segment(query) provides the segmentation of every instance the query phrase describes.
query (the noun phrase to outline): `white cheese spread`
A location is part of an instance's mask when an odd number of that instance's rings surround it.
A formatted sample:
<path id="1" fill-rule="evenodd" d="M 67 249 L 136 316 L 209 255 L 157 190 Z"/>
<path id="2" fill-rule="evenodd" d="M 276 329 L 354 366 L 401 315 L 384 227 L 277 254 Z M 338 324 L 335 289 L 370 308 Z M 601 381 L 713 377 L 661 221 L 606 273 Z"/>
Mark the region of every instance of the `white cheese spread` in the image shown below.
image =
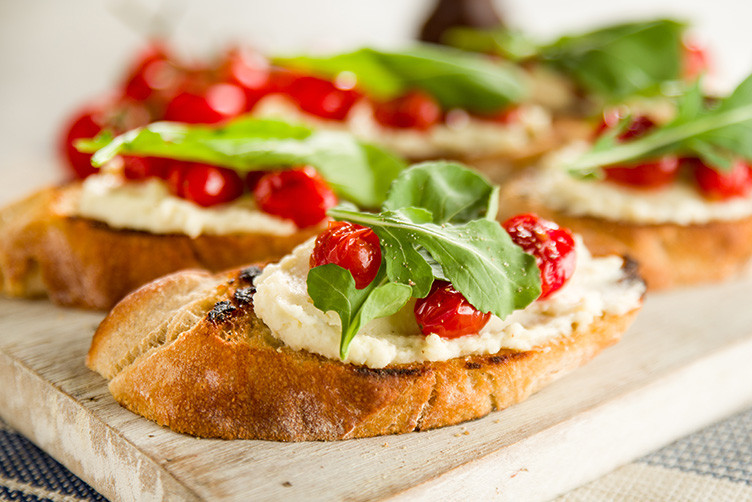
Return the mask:
<path id="1" fill-rule="evenodd" d="M 438 361 L 473 354 L 493 354 L 502 349 L 530 350 L 553 338 L 570 335 L 576 326 L 585 327 L 604 314 L 624 314 L 639 307 L 645 286 L 639 281 L 622 281 L 624 275 L 621 257 L 592 258 L 579 239 L 576 248 L 578 258 L 575 274 L 563 288 L 544 301 L 536 301 L 523 310 L 516 311 L 503 320 L 494 316 L 478 334 L 447 340 L 434 334 L 422 336 L 413 314 L 413 301 L 394 315 L 369 322 L 355 337 L 350 346 L 346 362 L 377 368 L 389 365 L 423 361 Z M 272 334 L 292 349 L 309 351 L 333 359 L 339 359 L 340 319 L 334 312 L 323 313 L 315 307 L 307 292 L 306 280 L 309 269 L 309 260 L 314 240 L 308 240 L 277 264 L 268 266 L 255 282 L 257 289 L 254 298 L 255 313 L 270 327 Z"/>
<path id="2" fill-rule="evenodd" d="M 568 160 L 584 151 L 588 147 L 583 144 L 573 144 L 543 161 L 543 169 L 520 185 L 522 193 L 539 201 L 549 208 L 577 216 L 590 216 L 615 221 L 623 221 L 642 224 L 672 223 L 681 225 L 704 224 L 712 221 L 737 220 L 752 216 L 752 195 L 721 201 L 707 200 L 689 180 L 681 179 L 667 187 L 653 190 L 627 187 L 606 181 L 578 179 L 568 174 L 564 168 Z"/>
<path id="3" fill-rule="evenodd" d="M 372 106 L 366 100 L 355 104 L 344 122 L 321 119 L 301 111 L 294 102 L 280 95 L 271 95 L 264 98 L 255 105 L 253 112 L 256 116 L 302 122 L 316 127 L 347 130 L 364 140 L 381 145 L 409 158 L 434 158 L 444 156 L 474 157 L 516 153 L 529 147 L 531 143 L 549 134 L 552 128 L 551 117 L 543 107 L 536 105 L 525 105 L 520 108 L 516 119 L 506 124 L 474 118 L 461 110 L 450 111 L 446 123 L 438 124 L 425 131 L 384 127 L 374 119 Z"/>
<path id="4" fill-rule="evenodd" d="M 113 228 L 137 230 L 160 234 L 176 233 L 196 237 L 202 234 L 221 235 L 240 233 L 257 233 L 275 235 L 291 235 L 298 231 L 294 223 L 259 211 L 249 196 L 244 196 L 230 203 L 207 208 L 201 207 L 189 201 L 171 195 L 163 181 L 157 179 L 135 182 L 127 182 L 119 175 L 112 173 L 104 173 L 90 176 L 83 182 L 72 207 L 70 216 L 79 216 L 103 222 Z"/>

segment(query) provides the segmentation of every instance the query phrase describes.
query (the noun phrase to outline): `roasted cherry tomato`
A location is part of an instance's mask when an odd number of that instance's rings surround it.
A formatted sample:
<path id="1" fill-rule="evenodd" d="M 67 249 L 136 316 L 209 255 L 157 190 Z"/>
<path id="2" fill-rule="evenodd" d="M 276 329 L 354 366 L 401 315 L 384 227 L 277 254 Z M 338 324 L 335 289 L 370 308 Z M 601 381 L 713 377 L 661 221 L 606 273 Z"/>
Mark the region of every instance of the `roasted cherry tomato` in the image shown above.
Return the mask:
<path id="1" fill-rule="evenodd" d="M 208 207 L 233 201 L 242 195 L 244 190 L 244 183 L 238 174 L 234 170 L 198 163 L 193 163 L 187 168 L 184 181 L 184 197 L 201 206 Z"/>
<path id="2" fill-rule="evenodd" d="M 249 111 L 262 98 L 276 90 L 276 86 L 271 73 L 268 60 L 258 53 L 241 49 L 233 49 L 227 53 L 226 59 L 223 70 L 225 80 L 240 87 L 245 94 L 245 110 Z"/>
<path id="3" fill-rule="evenodd" d="M 682 72 L 683 78 L 687 80 L 693 80 L 707 72 L 710 68 L 709 59 L 706 48 L 695 40 L 687 39 L 682 44 L 683 51 Z"/>
<path id="4" fill-rule="evenodd" d="M 60 149 L 65 160 L 69 168 L 76 178 L 83 179 L 99 171 L 91 165 L 91 154 L 79 152 L 74 145 L 76 140 L 84 138 L 93 138 L 103 129 L 102 124 L 101 111 L 88 109 L 81 112 L 70 121 L 61 140 Z"/>
<path id="5" fill-rule="evenodd" d="M 423 335 L 435 334 L 443 338 L 455 338 L 470 334 L 478 333 L 487 323 L 492 314 L 480 312 L 468 302 L 464 295 L 455 289 L 451 283 L 437 280 L 433 285 L 430 292 L 425 298 L 419 299 L 415 302 L 414 313 Z"/>
<path id="6" fill-rule="evenodd" d="M 185 187 L 186 176 L 190 165 L 187 161 L 168 161 L 165 173 L 164 178 L 168 186 L 170 193 L 178 197 L 184 198 L 186 194 Z"/>
<path id="7" fill-rule="evenodd" d="M 413 91 L 390 101 L 374 104 L 374 119 L 384 126 L 395 128 L 411 128 L 421 130 L 427 130 L 442 119 L 442 111 L 437 102 L 428 94 L 418 91 Z"/>
<path id="8" fill-rule="evenodd" d="M 374 280 L 381 265 L 382 257 L 379 238 L 370 228 L 347 222 L 330 222 L 326 231 L 318 236 L 310 259 L 310 267 L 315 267 L 332 263 L 348 270 L 353 276 L 357 289 L 363 289 Z"/>
<path id="9" fill-rule="evenodd" d="M 167 170 L 169 166 L 169 161 L 165 159 L 153 157 L 145 157 L 123 156 L 123 174 L 126 179 L 135 181 L 142 180 L 152 177 L 165 179 L 167 175 Z"/>
<path id="10" fill-rule="evenodd" d="M 183 77 L 183 73 L 172 61 L 164 45 L 158 42 L 154 42 L 139 56 L 126 77 L 123 86 L 123 94 L 128 97 L 141 102 L 152 97 L 155 93 L 177 89 Z"/>
<path id="11" fill-rule="evenodd" d="M 240 87 L 230 84 L 215 84 L 208 87 L 202 92 L 185 91 L 178 94 L 168 103 L 165 113 L 165 120 L 189 123 L 198 123 L 213 124 L 239 115 L 246 110 L 246 95 Z"/>
<path id="12" fill-rule="evenodd" d="M 352 107 L 361 96 L 357 91 L 338 87 L 334 82 L 312 76 L 298 76 L 285 85 L 283 92 L 293 100 L 301 110 L 324 119 L 337 120 L 344 120 Z"/>
<path id="13" fill-rule="evenodd" d="M 641 136 L 652 129 L 656 126 L 655 122 L 649 117 L 645 115 L 636 115 L 630 121 L 625 130 L 620 133 L 618 137 L 619 142 L 637 138 Z M 615 128 L 624 117 L 623 111 L 617 108 L 613 108 L 604 112 L 601 121 L 596 129 L 596 135 L 599 136 L 609 129 Z"/>
<path id="14" fill-rule="evenodd" d="M 749 163 L 739 160 L 735 162 L 730 171 L 724 172 L 717 171 L 708 166 L 699 159 L 687 159 L 685 162 L 690 166 L 694 175 L 696 181 L 702 193 L 707 197 L 711 199 L 715 199 L 724 200 L 736 197 L 740 197 L 748 195 L 752 189 L 752 168 Z"/>
<path id="15" fill-rule="evenodd" d="M 656 160 L 643 162 L 633 167 L 620 166 L 608 167 L 603 169 L 607 180 L 624 185 L 650 189 L 662 188 L 671 184 L 675 181 L 678 175 L 680 167 L 679 159 L 674 155 L 667 155 Z"/>
<path id="16" fill-rule="evenodd" d="M 628 186 L 650 189 L 658 189 L 669 185 L 675 181 L 678 175 L 680 166 L 679 159 L 671 154 L 661 158 L 638 163 L 633 166 L 621 165 L 604 167 L 605 178 L 609 181 Z M 621 142 L 638 138 L 656 127 L 655 121 L 644 115 L 637 115 L 630 122 L 625 130 L 621 132 L 617 138 Z M 623 117 L 618 109 L 613 109 L 603 113 L 603 119 L 597 130 L 598 135 L 616 126 Z"/>
<path id="17" fill-rule="evenodd" d="M 572 234 L 568 229 L 562 228 L 552 222 L 539 217 L 537 215 L 528 213 L 515 216 L 504 222 L 503 226 L 509 234 L 513 242 L 519 246 L 526 252 L 534 256 L 541 273 L 541 282 L 542 292 L 539 299 L 546 298 L 561 288 L 571 277 L 574 271 L 576 262 L 575 246 Z"/>
<path id="18" fill-rule="evenodd" d="M 301 169 L 288 170 L 271 172 L 261 177 L 253 192 L 256 202 L 260 209 L 267 213 L 291 220 L 301 229 L 321 222 L 326 216 L 326 211 L 337 203 L 337 198 L 331 189 L 312 167 L 307 166 Z"/>

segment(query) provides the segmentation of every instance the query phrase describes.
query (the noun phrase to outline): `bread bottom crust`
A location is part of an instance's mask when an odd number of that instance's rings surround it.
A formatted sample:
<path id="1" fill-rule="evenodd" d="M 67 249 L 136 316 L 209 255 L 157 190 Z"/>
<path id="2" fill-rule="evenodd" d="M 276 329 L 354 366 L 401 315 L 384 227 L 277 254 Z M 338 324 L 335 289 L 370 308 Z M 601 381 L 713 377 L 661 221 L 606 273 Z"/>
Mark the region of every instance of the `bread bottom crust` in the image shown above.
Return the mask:
<path id="1" fill-rule="evenodd" d="M 194 238 L 177 234 L 152 234 L 147 232 L 115 229 L 94 220 L 64 216 L 55 209 L 68 187 L 44 189 L 0 211 L 0 278 L 3 293 L 10 296 L 27 297 L 47 296 L 57 304 L 92 309 L 108 309 L 132 290 L 156 278 L 181 269 L 197 267 L 217 271 L 251 262 L 274 260 L 286 254 L 297 245 L 318 232 L 318 227 L 300 231 L 289 237 L 259 234 L 205 235 Z"/>
<path id="2" fill-rule="evenodd" d="M 404 364 L 375 369 L 347 364 L 303 351 L 293 351 L 272 337 L 267 326 L 255 316 L 250 303 L 238 303 L 235 291 L 245 285 L 237 274 L 219 277 L 192 271 L 170 275 L 131 294 L 114 309 L 95 334 L 87 360 L 87 366 L 110 379 L 109 388 L 116 400 L 126 408 L 175 431 L 202 437 L 288 441 L 333 440 L 393 434 L 436 428 L 478 418 L 521 401 L 550 382 L 575 369 L 618 340 L 633 319 L 638 309 L 623 315 L 605 315 L 588 326 L 575 326 L 571 336 L 561 336 L 530 351 L 503 350 L 495 354 L 466 356 L 445 361 Z M 217 302 L 228 302 L 218 311 Z"/>
<path id="3" fill-rule="evenodd" d="M 528 184 L 529 180 L 522 177 L 510 183 L 501 190 L 499 221 L 523 212 L 533 212 L 581 235 L 585 244 L 595 256 L 617 254 L 630 257 L 638 263 L 639 274 L 644 278 L 649 289 L 654 291 L 704 283 L 720 281 L 747 273 L 752 259 L 752 217 L 735 220 L 716 221 L 705 224 L 680 225 L 672 223 L 656 224 L 644 224 L 621 221 L 614 221 L 588 216 L 576 216 L 549 208 L 541 201 L 527 195 L 518 187 L 519 183 Z"/>

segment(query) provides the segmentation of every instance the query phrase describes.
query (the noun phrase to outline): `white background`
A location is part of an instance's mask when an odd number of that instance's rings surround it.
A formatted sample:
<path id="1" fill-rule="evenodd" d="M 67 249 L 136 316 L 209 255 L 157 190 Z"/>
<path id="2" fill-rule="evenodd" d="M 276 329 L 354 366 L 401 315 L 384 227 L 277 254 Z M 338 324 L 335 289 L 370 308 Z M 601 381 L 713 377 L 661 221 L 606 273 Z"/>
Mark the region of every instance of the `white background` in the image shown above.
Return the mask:
<path id="1" fill-rule="evenodd" d="M 154 29 L 155 13 L 163 11 L 170 40 L 185 54 L 209 54 L 237 41 L 272 52 L 318 49 L 341 49 L 364 44 L 396 45 L 410 40 L 434 2 L 430 0 L 176 0 L 168 1 L 82 0 L 0 0 L 0 168 L 5 176 L 17 177 L 29 189 L 54 175 L 54 145 L 62 120 L 85 101 L 112 88 L 125 64 Z M 504 0 L 497 3 L 509 24 L 543 37 L 589 28 L 599 23 L 668 15 L 691 21 L 699 39 L 710 45 L 718 80 L 728 85 L 737 82 L 752 70 L 752 0 L 633 0 L 615 3 L 605 0 Z"/>

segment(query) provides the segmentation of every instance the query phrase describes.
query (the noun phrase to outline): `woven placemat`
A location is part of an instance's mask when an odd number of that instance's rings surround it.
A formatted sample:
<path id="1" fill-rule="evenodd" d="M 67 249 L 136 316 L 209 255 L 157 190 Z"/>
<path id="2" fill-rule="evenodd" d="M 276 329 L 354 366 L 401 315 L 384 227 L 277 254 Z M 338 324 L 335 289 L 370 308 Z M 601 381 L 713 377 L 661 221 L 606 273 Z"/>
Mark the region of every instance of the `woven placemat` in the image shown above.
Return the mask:
<path id="1" fill-rule="evenodd" d="M 610 500 L 627 501 L 659 500 L 664 501 L 712 501 L 717 500 L 752 501 L 752 408 L 679 440 L 560 497 L 559 502 L 584 502 Z M 0 421 L 0 500 L 31 501 L 107 501 L 101 495 L 21 435 Z"/>

